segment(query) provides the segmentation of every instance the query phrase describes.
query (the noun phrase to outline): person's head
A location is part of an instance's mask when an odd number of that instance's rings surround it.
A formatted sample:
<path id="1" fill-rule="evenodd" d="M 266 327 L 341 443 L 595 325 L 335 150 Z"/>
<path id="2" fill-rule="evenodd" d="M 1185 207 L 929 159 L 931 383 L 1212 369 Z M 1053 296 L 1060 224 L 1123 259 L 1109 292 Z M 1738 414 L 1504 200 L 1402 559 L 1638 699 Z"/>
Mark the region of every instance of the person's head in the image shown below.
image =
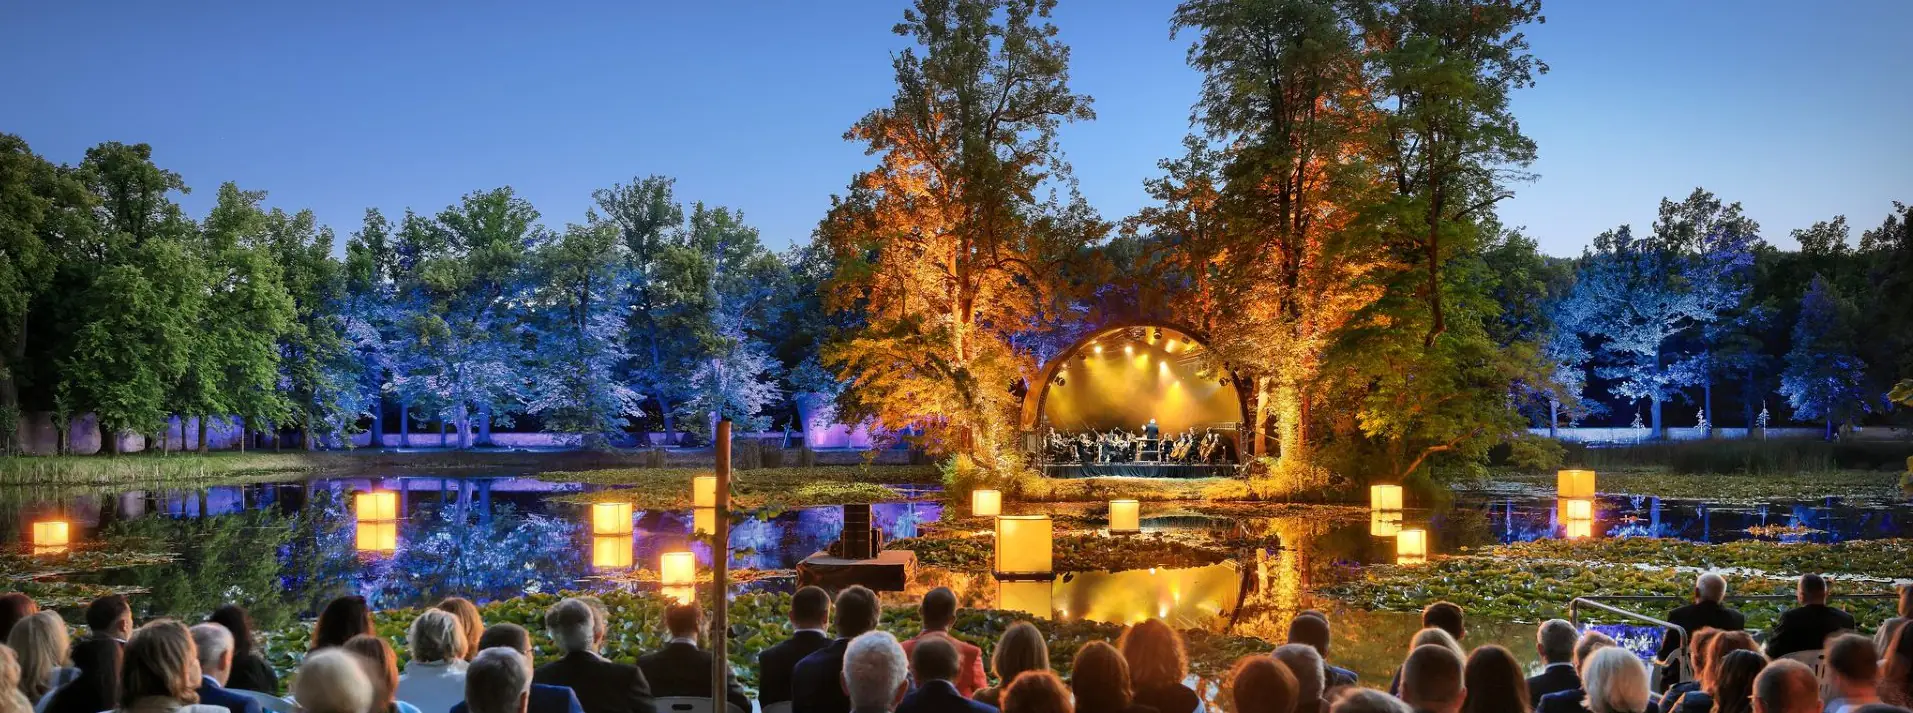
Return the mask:
<path id="1" fill-rule="evenodd" d="M 1445 601 L 1437 601 L 1425 607 L 1421 617 L 1421 625 L 1425 628 L 1431 627 L 1443 629 L 1458 642 L 1465 638 L 1464 614 L 1461 606 Z"/>
<path id="2" fill-rule="evenodd" d="M 477 606 L 469 600 L 461 597 L 449 597 L 440 601 L 435 607 L 453 614 L 458 620 L 466 647 L 457 657 L 462 660 L 468 660 L 475 655 L 479 649 L 477 642 L 485 627 L 481 614 Z"/>
<path id="3" fill-rule="evenodd" d="M 1128 629 L 1119 638 L 1118 647 L 1129 664 L 1133 689 L 1141 691 L 1178 685 L 1187 674 L 1188 663 L 1184 643 L 1181 636 L 1161 620 L 1152 618 L 1139 622 Z"/>
<path id="4" fill-rule="evenodd" d="M 1694 598 L 1696 602 L 1704 602 L 1719 603 L 1723 602 L 1727 591 L 1727 582 L 1720 574 L 1709 572 L 1700 575 L 1696 580 L 1694 591 Z"/>
<path id="5" fill-rule="evenodd" d="M 1463 683 L 1466 693 L 1462 710 L 1466 713 L 1526 713 L 1531 707 L 1522 666 L 1508 649 L 1497 645 L 1486 645 L 1475 648 L 1464 663 Z"/>
<path id="6" fill-rule="evenodd" d="M 955 593 L 947 587 L 936 587 L 925 594 L 920 604 L 919 611 L 924 630 L 929 631 L 940 631 L 948 629 L 954 622 L 958 603 Z"/>
<path id="7" fill-rule="evenodd" d="M 1464 660 L 1448 647 L 1429 644 L 1415 647 L 1406 658 L 1400 671 L 1400 699 L 1415 710 L 1437 713 L 1456 713 L 1465 701 Z"/>
<path id="8" fill-rule="evenodd" d="M 1825 690 L 1832 696 L 1842 698 L 1857 698 L 1870 697 L 1878 682 L 1880 673 L 1878 651 L 1870 638 L 1855 634 L 1844 634 L 1832 637 L 1828 640 L 1821 668 Z"/>
<path id="9" fill-rule="evenodd" d="M 18 592 L 9 592 L 0 595 L 0 639 L 9 636 L 12 629 L 18 622 L 40 611 L 36 601 L 26 594 Z"/>
<path id="10" fill-rule="evenodd" d="M 94 599 L 87 607 L 84 617 L 90 632 L 94 635 L 124 640 L 129 637 L 133 629 L 133 620 L 130 607 L 125 597 L 118 594 L 109 594 Z"/>
<path id="11" fill-rule="evenodd" d="M 1028 621 L 1019 621 L 1008 628 L 999 638 L 992 656 L 991 667 L 1000 682 L 1010 682 L 1021 672 L 1036 670 L 1049 670 L 1049 660 L 1046 641 L 1040 631 Z"/>
<path id="12" fill-rule="evenodd" d="M 1711 691 L 1722 660 L 1731 653 L 1737 651 L 1759 651 L 1760 647 L 1750 634 L 1743 631 L 1722 632 L 1712 638 L 1705 650 L 1706 666 L 1700 678 L 1702 690 Z"/>
<path id="13" fill-rule="evenodd" d="M 1913 619 L 1913 583 L 1898 585 L 1897 590 L 1898 594 L 1897 615 L 1903 618 Z"/>
<path id="14" fill-rule="evenodd" d="M 1600 632 L 1591 630 L 1584 633 L 1576 645 L 1574 652 L 1573 665 L 1577 672 L 1584 668 L 1587 660 L 1593 653 L 1604 648 L 1616 646 L 1616 642 L 1610 637 Z"/>
<path id="15" fill-rule="evenodd" d="M 1074 705 L 1068 689 L 1055 674 L 1047 670 L 1024 671 L 1008 684 L 1001 697 L 1003 713 L 1074 713 Z"/>
<path id="16" fill-rule="evenodd" d="M 1913 627 L 1902 624 L 1894 631 L 1882 659 L 1881 685 L 1904 695 L 1913 695 Z"/>
<path id="17" fill-rule="evenodd" d="M 1329 713 L 1413 713 L 1408 705 L 1397 698 L 1379 690 L 1358 686 L 1347 686 L 1342 689 L 1330 704 Z"/>
<path id="18" fill-rule="evenodd" d="M 1755 713 L 1818 713 L 1822 708 L 1817 679 L 1812 669 L 1802 663 L 1788 659 L 1779 659 L 1768 663 L 1754 679 L 1752 708 Z"/>
<path id="19" fill-rule="evenodd" d="M 1320 655 L 1313 647 L 1302 644 L 1291 643 L 1280 646 L 1271 653 L 1270 657 L 1281 663 L 1289 670 L 1297 685 L 1297 706 L 1303 709 L 1305 713 L 1317 713 L 1327 685 L 1326 667 Z"/>
<path id="20" fill-rule="evenodd" d="M 696 639 L 701 633 L 704 625 L 702 609 L 695 602 L 686 604 L 673 604 L 665 607 L 662 617 L 662 622 L 666 631 L 671 637 Z"/>
<path id="21" fill-rule="evenodd" d="M 594 651 L 602 645 L 608 634 L 610 616 L 608 607 L 599 597 L 586 595 L 575 598 L 584 604 L 592 615 L 593 647 Z"/>
<path id="22" fill-rule="evenodd" d="M 481 650 L 468 665 L 465 681 L 465 700 L 470 713 L 524 713 L 528 708 L 528 698 L 533 676 L 529 660 L 518 651 L 503 647 L 495 647 Z"/>
<path id="23" fill-rule="evenodd" d="M 789 615 L 789 619 L 794 629 L 824 629 L 828 622 L 830 613 L 830 597 L 826 591 L 816 586 L 806 586 L 801 588 L 793 595 Z"/>
<path id="24" fill-rule="evenodd" d="M 222 625 L 211 623 L 202 623 L 189 628 L 197 653 L 197 658 L 201 673 L 223 686 L 227 681 L 231 670 L 234 640 L 230 632 Z"/>
<path id="25" fill-rule="evenodd" d="M 1311 613 L 1303 613 L 1295 616 L 1290 622 L 1287 633 L 1287 643 L 1306 645 L 1312 647 L 1324 658 L 1328 656 L 1330 648 L 1331 632 L 1330 624 L 1325 617 Z"/>
<path id="26" fill-rule="evenodd" d="M 73 647 L 71 654 L 71 663 L 79 672 L 74 682 L 54 692 L 57 705 L 48 706 L 60 710 L 101 711 L 117 707 L 119 699 L 119 686 L 123 655 L 122 645 L 101 641 L 84 641 Z"/>
<path id="27" fill-rule="evenodd" d="M 853 710 L 895 710 L 909 689 L 909 668 L 902 647 L 892 634 L 880 631 L 870 631 L 860 634 L 850 642 L 845 651 L 842 670 L 842 685 Z"/>
<path id="28" fill-rule="evenodd" d="M 432 663 L 460 660 L 465 648 L 462 629 L 455 615 L 440 609 L 427 609 L 414 619 L 407 632 L 410 659 L 415 662 Z"/>
<path id="29" fill-rule="evenodd" d="M 383 637 L 361 634 L 350 639 L 341 647 L 356 656 L 358 661 L 364 668 L 372 689 L 373 703 L 371 709 L 374 713 L 387 713 L 394 710 L 399 677 L 396 652 Z"/>
<path id="30" fill-rule="evenodd" d="M 341 646 L 344 642 L 357 635 L 374 633 L 375 629 L 371 611 L 365 599 L 355 594 L 336 598 L 327 603 L 314 624 L 309 650 L 315 651 L 323 648 Z"/>
<path id="31" fill-rule="evenodd" d="M 1828 600 L 1830 593 L 1830 584 L 1825 578 L 1818 574 L 1809 573 L 1800 577 L 1797 583 L 1797 600 L 1801 605 L 1823 604 Z"/>
<path id="32" fill-rule="evenodd" d="M 196 691 L 201 682 L 196 649 L 188 629 L 176 620 L 160 619 L 148 623 L 133 632 L 125 646 L 120 681 L 120 708 L 132 708 L 141 698 L 158 697 L 188 704 L 198 702 Z"/>
<path id="33" fill-rule="evenodd" d="M 1430 627 L 1419 630 L 1411 639 L 1409 647 L 1411 651 L 1415 648 L 1425 645 L 1433 645 L 1442 646 L 1451 650 L 1456 654 L 1457 659 L 1465 658 L 1466 652 L 1449 632 L 1440 628 Z"/>
<path id="34" fill-rule="evenodd" d="M 236 604 L 226 604 L 213 611 L 207 618 L 208 622 L 218 624 L 226 628 L 233 638 L 233 656 L 235 660 L 244 660 L 252 654 L 254 625 L 246 609 Z"/>
<path id="35" fill-rule="evenodd" d="M 480 636 L 478 642 L 478 650 L 502 647 L 518 651 L 529 659 L 532 655 L 531 637 L 528 631 L 519 625 L 511 623 L 499 623 L 487 627 Z"/>
<path id="36" fill-rule="evenodd" d="M 359 657 L 339 647 L 329 647 L 308 654 L 299 667 L 290 687 L 293 698 L 298 701 L 300 713 L 367 713 L 375 701 L 373 686 Z"/>
<path id="37" fill-rule="evenodd" d="M 1584 662 L 1581 674 L 1584 689 L 1587 693 L 1586 704 L 1592 713 L 1643 713 L 1649 700 L 1649 683 L 1645 667 L 1639 658 L 1629 650 L 1614 645 L 1595 650 Z"/>
<path id="38" fill-rule="evenodd" d="M 23 672 L 15 654 L 10 647 L 0 644 L 0 710 L 9 710 L 9 713 L 26 713 L 32 709 L 27 704 L 35 700 L 30 694 L 25 694 L 21 687 Z"/>
<path id="39" fill-rule="evenodd" d="M 1691 633 L 1691 638 L 1688 649 L 1688 655 L 1697 679 L 1705 680 L 1707 666 L 1711 661 L 1711 650 L 1714 640 L 1722 634 L 1721 630 L 1710 627 L 1703 627 Z"/>
<path id="40" fill-rule="evenodd" d="M 1709 692 L 1715 704 L 1714 713 L 1751 713 L 1754 680 L 1769 662 L 1764 655 L 1754 650 L 1735 650 L 1726 654 L 1715 666 L 1713 687 Z"/>
<path id="41" fill-rule="evenodd" d="M 1095 641 L 1081 646 L 1073 659 L 1069 683 L 1078 707 L 1088 711 L 1121 711 L 1133 704 L 1133 693 L 1128 666 L 1121 653 L 1112 645 L 1103 641 Z"/>
<path id="42" fill-rule="evenodd" d="M 915 681 L 920 684 L 932 681 L 954 682 L 961 669 L 961 657 L 955 646 L 946 636 L 929 635 L 919 639 L 915 647 L 910 653 L 910 668 Z"/>
<path id="43" fill-rule="evenodd" d="M 835 600 L 835 612 L 834 625 L 838 637 L 852 639 L 877 628 L 880 614 L 879 604 L 875 593 L 860 585 L 852 585 L 839 592 Z"/>
<path id="44" fill-rule="evenodd" d="M 1537 628 L 1536 645 L 1536 652 L 1544 664 L 1572 663 L 1574 656 L 1574 649 L 1579 635 L 1574 625 L 1566 620 L 1552 619 L 1544 622 Z"/>
<path id="45" fill-rule="evenodd" d="M 66 624 L 57 612 L 48 610 L 31 614 L 15 624 L 5 642 L 13 651 L 21 672 L 19 687 L 30 701 L 36 701 L 46 693 L 51 673 L 67 665 L 69 656 L 69 638 Z"/>
<path id="46" fill-rule="evenodd" d="M 1249 655 L 1238 660 L 1229 674 L 1231 700 L 1234 713 L 1315 713 L 1320 708 L 1297 711 L 1301 703 L 1315 700 L 1299 692 L 1299 685 L 1289 667 L 1272 657 Z M 1122 710 L 1122 708 L 1099 709 L 1080 705 L 1087 710 Z M 1077 702 L 1083 703 L 1080 693 Z"/>
<path id="47" fill-rule="evenodd" d="M 568 598 L 557 603 L 547 611 L 544 620 L 548 635 L 552 638 L 561 655 L 582 652 L 595 651 L 599 638 L 596 634 L 593 609 L 587 603 L 577 598 Z"/>

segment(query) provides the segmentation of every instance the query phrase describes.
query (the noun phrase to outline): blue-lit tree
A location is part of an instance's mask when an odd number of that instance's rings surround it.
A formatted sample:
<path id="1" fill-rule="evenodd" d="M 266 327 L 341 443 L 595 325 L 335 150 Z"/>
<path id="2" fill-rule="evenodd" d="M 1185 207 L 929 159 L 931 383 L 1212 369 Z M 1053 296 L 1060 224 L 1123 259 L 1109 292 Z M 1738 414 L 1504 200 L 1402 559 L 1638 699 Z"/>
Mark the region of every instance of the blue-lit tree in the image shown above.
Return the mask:
<path id="1" fill-rule="evenodd" d="M 1792 333 L 1793 346 L 1786 356 L 1786 368 L 1781 377 L 1780 393 L 1787 398 L 1796 418 L 1824 420 L 1828 440 L 1835 438 L 1835 422 L 1848 420 L 1867 410 L 1864 364 L 1857 354 L 1853 324 L 1856 309 L 1822 277 L 1817 274 L 1802 300 L 1800 315 Z"/>
<path id="2" fill-rule="evenodd" d="M 1570 321 L 1578 332 L 1595 340 L 1599 361 L 1595 373 L 1614 382 L 1609 390 L 1617 397 L 1650 402 L 1651 431 L 1656 439 L 1663 434 L 1662 405 L 1678 394 L 1680 388 L 1700 382 L 1698 368 L 1681 354 L 1670 352 L 1675 338 L 1714 318 L 1705 301 L 1688 288 L 1685 278 L 1686 257 L 1658 240 L 1635 238 L 1627 225 L 1595 237 L 1594 252 L 1586 256 L 1574 290 L 1560 309 L 1578 316 Z"/>
<path id="3" fill-rule="evenodd" d="M 1701 323 L 1687 367 L 1693 370 L 1703 390 L 1702 407 L 1705 413 L 1714 414 L 1713 389 L 1716 380 L 1738 372 L 1743 365 L 1740 347 L 1745 332 L 1758 326 L 1758 314 L 1749 313 L 1756 250 L 1761 244 L 1758 224 L 1745 216 L 1739 203 L 1724 204 L 1711 193 L 1698 188 L 1686 199 L 1677 203 L 1663 199 L 1655 227 L 1656 239 L 1687 257 L 1683 277 L 1700 310 L 1712 316 Z M 1751 394 L 1743 394 L 1743 400 L 1751 399 Z"/>
<path id="4" fill-rule="evenodd" d="M 586 225 L 572 225 L 558 238 L 540 246 L 534 257 L 531 340 L 527 412 L 543 417 L 546 431 L 582 434 L 586 447 L 601 447 L 609 436 L 622 435 L 630 417 L 641 415 L 640 396 L 618 377 L 627 356 L 624 331 L 629 308 L 621 300 L 627 284 L 617 226 L 598 220 Z"/>

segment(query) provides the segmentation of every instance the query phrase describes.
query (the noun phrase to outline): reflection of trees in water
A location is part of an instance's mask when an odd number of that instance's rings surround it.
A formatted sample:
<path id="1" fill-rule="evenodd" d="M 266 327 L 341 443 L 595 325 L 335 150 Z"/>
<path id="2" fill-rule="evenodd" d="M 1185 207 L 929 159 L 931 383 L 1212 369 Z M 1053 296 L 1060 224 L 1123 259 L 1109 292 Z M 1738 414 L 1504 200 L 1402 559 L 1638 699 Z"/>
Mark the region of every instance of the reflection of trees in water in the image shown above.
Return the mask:
<path id="1" fill-rule="evenodd" d="M 432 505 L 413 512 L 401 525 L 399 552 L 362 570 L 357 589 L 373 607 L 381 609 L 428 604 L 446 596 L 459 595 L 481 600 L 561 590 L 572 584 L 585 567 L 581 524 L 534 514 L 519 514 L 509 505 L 495 506 L 489 516 L 470 507 Z M 349 536 L 343 543 L 348 550 L 353 546 Z"/>
<path id="2" fill-rule="evenodd" d="M 149 589 L 149 593 L 132 598 L 142 618 L 155 615 L 197 618 L 228 602 L 245 603 L 261 627 L 268 628 L 289 624 L 299 611 L 295 599 L 282 584 L 281 553 L 301 526 L 298 518 L 288 519 L 274 512 L 256 510 L 198 518 L 152 516 L 113 521 L 103 530 L 105 538 L 138 537 L 157 539 L 165 548 L 178 553 L 178 559 L 170 564 L 111 571 L 102 578 L 114 584 L 136 585 Z"/>

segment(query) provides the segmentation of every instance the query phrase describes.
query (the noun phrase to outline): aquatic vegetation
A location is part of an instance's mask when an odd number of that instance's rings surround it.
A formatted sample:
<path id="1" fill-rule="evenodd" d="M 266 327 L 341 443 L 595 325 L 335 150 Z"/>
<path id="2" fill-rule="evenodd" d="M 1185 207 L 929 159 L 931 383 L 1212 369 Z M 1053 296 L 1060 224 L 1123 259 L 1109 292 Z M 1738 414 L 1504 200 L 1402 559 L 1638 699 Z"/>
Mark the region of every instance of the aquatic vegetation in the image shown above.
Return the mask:
<path id="1" fill-rule="evenodd" d="M 1787 525 L 1770 524 L 1750 526 L 1742 531 L 1756 537 L 1774 538 L 1801 537 L 1808 535 L 1825 533 L 1825 530 L 1810 527 L 1803 525 Z"/>
<path id="2" fill-rule="evenodd" d="M 1869 501 L 1894 501 L 1903 497 L 1896 472 L 1847 470 L 1835 471 L 1804 471 L 1758 474 L 1686 474 L 1657 470 L 1600 471 L 1598 486 L 1599 492 L 1646 495 L 1672 499 L 1695 499 L 1718 503 L 1744 503 L 1782 501 L 1811 501 L 1829 498 Z M 1508 485 L 1539 494 L 1552 495 L 1556 482 L 1554 473 L 1504 473 L 1485 483 L 1460 485 L 1469 488 L 1505 492 Z"/>
<path id="3" fill-rule="evenodd" d="M 46 608 L 67 608 L 81 606 L 92 599 L 109 593 L 136 594 L 147 592 L 147 587 L 141 584 L 84 582 L 66 579 L 70 576 L 169 564 L 176 560 L 177 554 L 165 550 L 152 540 L 128 537 L 73 545 L 63 551 L 35 554 L 25 549 L 0 553 L 0 577 L 8 590 L 25 592 Z"/>
<path id="4" fill-rule="evenodd" d="M 29 486 L 155 485 L 233 484 L 281 480 L 322 469 L 321 462 L 301 454 L 258 453 L 174 454 L 144 453 L 113 457 L 91 456 L 22 456 L 0 457 L 0 485 Z"/>
<path id="5" fill-rule="evenodd" d="M 823 466 L 804 468 L 773 468 L 732 471 L 732 507 L 743 509 L 782 509 L 835 504 L 889 502 L 909 499 L 907 494 L 888 485 L 936 484 L 937 470 L 929 466 Z M 584 503 L 620 500 L 631 502 L 639 509 L 683 509 L 693 507 L 691 485 L 693 477 L 712 474 L 711 468 L 629 468 L 625 469 L 544 473 L 537 476 L 542 480 L 618 487 L 585 493 L 573 493 L 556 497 L 558 501 Z"/>
<path id="6" fill-rule="evenodd" d="M 1487 553 L 1489 557 L 1614 563 L 1750 571 L 1788 578 L 1806 572 L 1885 578 L 1908 575 L 1908 564 L 1913 561 L 1913 538 L 1853 541 L 1830 544 L 1744 540 L 1726 543 L 1702 543 L 1666 538 L 1628 538 L 1620 539 L 1540 540 L 1493 547 Z"/>

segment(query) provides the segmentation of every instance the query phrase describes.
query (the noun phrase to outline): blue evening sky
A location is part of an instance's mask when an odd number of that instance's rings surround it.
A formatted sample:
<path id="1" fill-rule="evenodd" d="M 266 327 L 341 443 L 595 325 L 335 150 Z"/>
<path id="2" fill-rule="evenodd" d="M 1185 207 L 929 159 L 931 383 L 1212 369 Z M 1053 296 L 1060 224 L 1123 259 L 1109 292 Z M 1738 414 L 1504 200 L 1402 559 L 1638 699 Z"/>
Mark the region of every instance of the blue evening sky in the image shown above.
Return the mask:
<path id="1" fill-rule="evenodd" d="M 270 192 L 273 206 L 313 209 L 343 237 L 356 228 L 364 209 L 435 211 L 469 191 L 509 183 L 556 227 L 582 218 L 592 189 L 654 173 L 677 177 L 680 199 L 739 207 L 775 248 L 806 238 L 835 192 L 872 161 L 840 134 L 893 93 L 889 55 L 905 41 L 889 32 L 904 4 L 872 0 L 656 2 L 22 2 L 8 9 L 0 52 L 0 131 L 18 133 L 55 162 L 78 162 L 87 146 L 106 140 L 151 143 L 160 164 L 182 174 L 195 191 L 183 203 L 202 217 L 222 180 Z M 1661 196 L 1682 197 L 1698 184 L 1745 205 L 1768 239 L 1791 246 L 1786 232 L 1844 212 L 1857 229 L 1877 225 L 1895 199 L 1913 201 L 1913 155 L 1906 131 L 1913 113 L 1913 3 L 1902 0 L 1549 0 L 1546 24 L 1529 30 L 1534 50 L 1553 70 L 1516 99 L 1516 115 L 1540 147 L 1539 178 L 1501 208 L 1504 222 L 1527 227 L 1549 254 L 1576 254 L 1598 231 L 1628 222 L 1645 229 Z M 1167 21 L 1174 3 L 1063 0 L 1055 18 L 1072 52 L 1072 86 L 1094 97 L 1098 120 L 1065 128 L 1061 140 L 1089 201 L 1112 222 L 1137 210 L 1157 160 L 1178 152 L 1199 78 L 1183 64 L 1188 39 L 1170 40 Z"/>

